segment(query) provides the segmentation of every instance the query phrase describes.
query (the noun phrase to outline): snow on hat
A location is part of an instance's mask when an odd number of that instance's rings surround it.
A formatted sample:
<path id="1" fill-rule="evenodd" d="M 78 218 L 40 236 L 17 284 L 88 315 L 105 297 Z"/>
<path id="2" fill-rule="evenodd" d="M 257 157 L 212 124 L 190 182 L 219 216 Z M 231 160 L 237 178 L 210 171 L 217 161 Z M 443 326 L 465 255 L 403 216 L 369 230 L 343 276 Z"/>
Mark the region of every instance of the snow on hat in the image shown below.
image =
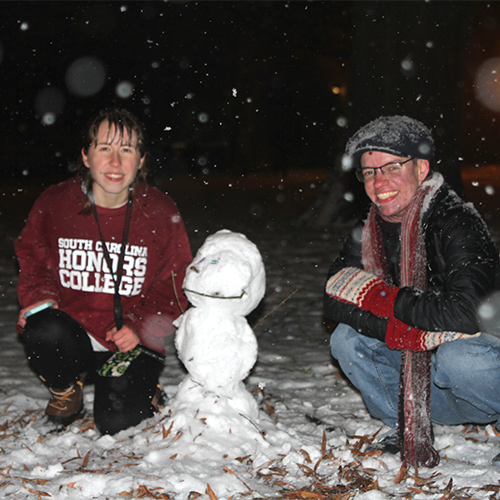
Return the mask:
<path id="1" fill-rule="evenodd" d="M 360 168 L 360 159 L 363 153 L 370 151 L 379 151 L 392 154 L 397 156 L 417 158 L 433 161 L 434 153 L 434 142 L 430 130 L 420 122 L 407 116 L 383 116 L 372 121 L 357 131 L 349 140 L 346 146 L 345 154 L 352 168 L 356 169 Z"/>

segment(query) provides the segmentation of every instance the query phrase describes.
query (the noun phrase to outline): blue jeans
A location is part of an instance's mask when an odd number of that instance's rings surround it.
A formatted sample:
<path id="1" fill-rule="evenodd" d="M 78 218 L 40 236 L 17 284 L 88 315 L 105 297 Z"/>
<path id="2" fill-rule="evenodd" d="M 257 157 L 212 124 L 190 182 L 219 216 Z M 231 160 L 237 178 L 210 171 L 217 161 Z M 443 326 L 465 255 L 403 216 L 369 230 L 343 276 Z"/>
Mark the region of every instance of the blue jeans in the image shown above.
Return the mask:
<path id="1" fill-rule="evenodd" d="M 431 418 L 433 422 L 445 425 L 468 424 L 494 424 L 500 431 L 500 339 L 487 334 L 475 338 L 447 342 L 432 353 L 431 376 Z M 378 340 L 363 336 L 345 324 L 339 324 L 332 334 L 330 344 L 333 357 L 337 359 L 343 372 L 360 392 L 371 415 L 381 420 L 390 427 L 396 427 L 401 352 L 389 349 L 386 344 Z"/>

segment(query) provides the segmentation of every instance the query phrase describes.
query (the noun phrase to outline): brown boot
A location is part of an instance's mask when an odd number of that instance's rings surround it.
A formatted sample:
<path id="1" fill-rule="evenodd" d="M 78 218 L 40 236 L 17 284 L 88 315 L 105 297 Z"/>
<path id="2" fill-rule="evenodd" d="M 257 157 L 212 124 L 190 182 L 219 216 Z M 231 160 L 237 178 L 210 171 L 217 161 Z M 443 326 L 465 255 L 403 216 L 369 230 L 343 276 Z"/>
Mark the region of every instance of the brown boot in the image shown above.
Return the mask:
<path id="1" fill-rule="evenodd" d="M 155 413 L 157 413 L 162 409 L 163 409 L 166 403 L 167 397 L 167 396 L 162 387 L 160 384 L 157 384 L 154 396 L 153 397 L 151 403 L 154 408 Z"/>
<path id="2" fill-rule="evenodd" d="M 65 426 L 69 425 L 81 415 L 83 411 L 83 383 L 81 379 L 78 382 L 66 389 L 61 390 L 49 389 L 51 393 L 51 397 L 46 408 L 45 413 L 51 422 Z"/>

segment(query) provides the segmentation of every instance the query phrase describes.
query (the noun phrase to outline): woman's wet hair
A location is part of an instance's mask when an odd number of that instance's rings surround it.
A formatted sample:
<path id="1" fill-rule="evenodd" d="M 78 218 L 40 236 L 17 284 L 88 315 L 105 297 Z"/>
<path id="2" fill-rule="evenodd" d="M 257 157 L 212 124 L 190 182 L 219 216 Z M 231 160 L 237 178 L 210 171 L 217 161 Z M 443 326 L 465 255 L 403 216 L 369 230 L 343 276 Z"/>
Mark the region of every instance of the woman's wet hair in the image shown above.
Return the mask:
<path id="1" fill-rule="evenodd" d="M 147 168 L 146 163 L 146 137 L 144 128 L 141 122 L 131 113 L 128 110 L 116 108 L 108 108 L 102 110 L 88 122 L 83 135 L 83 150 L 87 154 L 90 147 L 97 145 L 98 132 L 101 124 L 108 123 L 108 138 L 109 142 L 113 142 L 116 136 L 121 137 L 123 142 L 125 138 L 128 138 L 127 146 L 134 135 L 137 137 L 137 146 L 140 156 L 144 159 L 142 167 L 138 172 L 136 177 L 130 187 L 132 193 L 137 184 L 146 183 Z M 88 199 L 88 201 L 83 211 L 85 213 L 90 213 L 90 206 L 92 198 L 92 188 L 93 180 L 91 176 L 90 169 L 85 166 L 80 155 L 78 162 L 78 172 L 82 176 Z"/>
<path id="2" fill-rule="evenodd" d="M 89 147 L 97 144 L 97 138 L 100 125 L 104 122 L 109 123 L 109 133 L 114 130 L 114 137 L 109 136 L 110 142 L 112 142 L 117 134 L 123 138 L 128 136 L 130 139 L 135 132 L 137 139 L 137 145 L 141 158 L 146 154 L 145 147 L 145 134 L 143 126 L 135 116 L 127 110 L 123 109 L 111 108 L 102 110 L 89 122 L 85 130 L 84 145 L 84 149 L 87 153 Z"/>

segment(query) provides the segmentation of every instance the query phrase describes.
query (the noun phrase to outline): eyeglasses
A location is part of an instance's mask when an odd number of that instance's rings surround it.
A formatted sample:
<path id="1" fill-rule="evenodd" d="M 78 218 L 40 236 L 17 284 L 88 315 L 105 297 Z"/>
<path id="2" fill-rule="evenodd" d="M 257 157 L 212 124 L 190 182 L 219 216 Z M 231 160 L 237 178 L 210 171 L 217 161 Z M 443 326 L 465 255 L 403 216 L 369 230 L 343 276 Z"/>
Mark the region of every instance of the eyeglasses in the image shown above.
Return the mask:
<path id="1" fill-rule="evenodd" d="M 401 174 L 404 165 L 415 158 L 410 158 L 402 162 L 392 162 L 382 166 L 378 167 L 373 167 L 361 168 L 356 170 L 356 176 L 359 181 L 365 183 L 370 181 L 374 179 L 376 170 L 380 170 L 380 171 L 384 176 L 389 178 L 396 177 Z"/>

